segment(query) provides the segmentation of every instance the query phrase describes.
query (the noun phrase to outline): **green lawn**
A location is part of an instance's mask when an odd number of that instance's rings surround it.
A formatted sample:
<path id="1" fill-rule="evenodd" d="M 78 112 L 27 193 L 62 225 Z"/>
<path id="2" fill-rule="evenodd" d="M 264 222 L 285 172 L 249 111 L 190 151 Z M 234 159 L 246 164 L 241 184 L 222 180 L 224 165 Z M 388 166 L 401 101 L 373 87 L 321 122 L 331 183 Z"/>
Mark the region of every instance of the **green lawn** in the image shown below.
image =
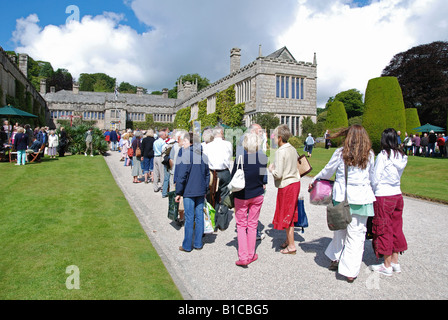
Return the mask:
<path id="1" fill-rule="evenodd" d="M 429 158 L 409 156 L 407 165 L 401 180 L 401 188 L 403 193 L 407 195 L 436 201 L 448 204 L 448 159 L 436 158 Z M 312 156 L 309 160 L 313 168 L 310 176 L 316 175 L 328 162 L 336 149 L 334 148 L 328 150 L 323 148 L 313 148 Z M 302 147 L 298 149 L 300 154 L 304 154 Z"/>
<path id="2" fill-rule="evenodd" d="M 0 218 L 0 299 L 37 299 L 75 299 L 79 300 L 90 299 L 133 299 L 176 300 L 182 297 L 114 179 L 102 157 L 69 156 L 55 160 L 45 159 L 42 163 L 19 166 L 8 163 L 0 163 L 0 178 L 2 182 Z M 68 266 L 76 266 L 79 271 L 79 289 L 67 289 L 66 284 L 67 278 L 76 274 L 65 272 Z M 77 283 L 69 279 L 68 284 Z"/>

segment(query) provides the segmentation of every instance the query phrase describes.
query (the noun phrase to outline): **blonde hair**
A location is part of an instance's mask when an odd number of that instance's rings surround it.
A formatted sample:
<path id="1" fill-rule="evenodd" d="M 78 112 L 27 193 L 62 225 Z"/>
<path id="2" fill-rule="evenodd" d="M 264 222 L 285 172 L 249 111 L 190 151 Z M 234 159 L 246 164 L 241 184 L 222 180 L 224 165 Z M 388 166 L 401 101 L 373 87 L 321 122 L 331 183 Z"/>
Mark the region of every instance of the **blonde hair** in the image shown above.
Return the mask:
<path id="1" fill-rule="evenodd" d="M 255 133 L 249 132 L 244 135 L 243 143 L 242 144 L 245 150 L 250 153 L 255 153 L 258 151 L 260 144 L 260 137 Z"/>
<path id="2" fill-rule="evenodd" d="M 149 129 L 146 133 L 146 137 L 154 137 L 154 130 L 153 129 Z"/>

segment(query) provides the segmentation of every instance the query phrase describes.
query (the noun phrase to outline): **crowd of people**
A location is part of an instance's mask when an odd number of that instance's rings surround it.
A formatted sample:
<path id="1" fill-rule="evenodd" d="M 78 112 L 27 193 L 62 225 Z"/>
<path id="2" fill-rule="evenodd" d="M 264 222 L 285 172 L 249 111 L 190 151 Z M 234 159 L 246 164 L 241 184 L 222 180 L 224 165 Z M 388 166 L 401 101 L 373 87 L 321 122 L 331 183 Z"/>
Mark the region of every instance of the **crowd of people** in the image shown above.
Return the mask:
<path id="1" fill-rule="evenodd" d="M 272 175 L 277 192 L 276 205 L 272 220 L 273 229 L 285 231 L 285 237 L 278 249 L 281 254 L 295 255 L 297 250 L 294 240 L 294 223 L 298 221 L 298 200 L 301 187 L 301 178 L 297 168 L 298 152 L 288 141 L 293 136 L 287 125 L 280 125 L 275 129 L 271 143 L 278 147 L 275 153 L 275 161 L 268 166 L 266 134 L 259 124 L 253 124 L 237 142 L 233 164 L 234 145 L 231 141 L 226 140 L 223 127 L 208 127 L 200 134 L 179 130 L 170 131 L 167 127 L 156 131 L 127 130 L 122 132 L 116 130 L 104 132 L 105 140 L 109 142 L 111 151 L 121 152 L 120 162 L 132 167 L 131 174 L 134 183 L 152 183 L 153 191 L 166 199 L 171 192 L 179 206 L 177 222 L 184 227 L 184 239 L 178 250 L 185 252 L 202 249 L 204 232 L 204 209 L 209 203 L 215 210 L 214 224 L 216 232 L 228 229 L 230 218 L 230 209 L 234 209 L 238 243 L 236 266 L 246 267 L 257 259 L 256 240 L 262 238 L 258 229 L 259 218 L 268 181 L 268 172 Z M 336 205 L 347 199 L 352 219 L 346 229 L 336 231 L 324 254 L 330 259 L 329 268 L 346 277 L 348 282 L 353 282 L 359 274 L 364 248 L 368 218 L 372 220 L 373 245 L 376 256 L 385 258 L 383 263 L 370 266 L 371 270 L 389 276 L 396 272 L 401 272 L 398 256 L 408 249 L 402 226 L 403 200 L 400 187 L 400 180 L 407 163 L 408 155 L 433 155 L 436 144 L 443 156 L 446 137 L 440 134 L 438 138 L 433 132 L 420 138 L 416 135 L 401 140 L 400 133 L 391 128 L 384 130 L 381 139 L 381 150 L 375 159 L 369 135 L 361 125 L 353 125 L 332 135 L 325 135 L 326 139 L 342 138 L 342 146 L 336 149 L 328 163 L 312 180 L 307 190 L 312 190 L 315 181 L 319 179 L 329 179 L 336 174 L 332 196 L 333 204 Z M 26 164 L 26 149 L 39 150 L 42 145 L 47 145 L 50 158 L 55 157 L 57 146 L 61 157 L 60 141 L 67 140 L 62 127 L 59 135 L 45 127 L 31 130 L 30 126 L 10 125 L 6 121 L 1 128 L 1 139 L 12 144 L 17 152 L 17 165 Z M 232 181 L 242 170 L 244 177 L 244 188 L 231 192 Z M 90 151 L 92 156 L 92 128 L 85 135 L 86 147 L 85 156 Z"/>
<path id="2" fill-rule="evenodd" d="M 275 153 L 275 161 L 268 166 L 266 152 L 266 136 L 259 125 L 253 124 L 237 143 L 234 162 L 232 166 L 233 144 L 225 139 L 223 127 L 207 128 L 199 135 L 180 130 L 169 132 L 166 128 L 155 133 L 151 130 L 144 132 L 126 132 L 119 143 L 123 153 L 121 161 L 129 161 L 139 167 L 131 172 L 135 183 L 153 182 L 154 193 L 162 190 L 162 197 L 167 197 L 168 192 L 175 192 L 175 201 L 179 203 L 179 218 L 184 224 L 184 238 L 179 250 L 185 252 L 202 249 L 204 232 L 204 208 L 209 202 L 215 210 L 215 230 L 226 230 L 229 225 L 229 206 L 233 201 L 238 243 L 236 266 L 246 267 L 258 259 L 255 245 L 259 235 L 258 224 L 267 184 L 268 172 L 272 175 L 277 192 L 276 207 L 272 220 L 273 229 L 285 231 L 285 237 L 278 249 L 281 254 L 292 255 L 297 253 L 294 237 L 294 225 L 298 220 L 298 200 L 301 187 L 301 179 L 297 167 L 298 152 L 288 141 L 292 135 L 287 125 L 280 125 L 275 129 L 273 142 L 278 148 Z M 335 205 L 343 201 L 346 193 L 352 219 L 346 229 L 336 231 L 324 254 L 330 259 L 329 269 L 335 271 L 346 277 L 348 282 L 353 282 L 358 275 L 361 266 L 368 219 L 372 217 L 373 246 L 377 257 L 384 257 L 384 263 L 370 266 L 371 270 L 388 276 L 401 271 L 397 256 L 408 249 L 402 226 L 403 199 L 400 187 L 400 179 L 407 162 L 407 155 L 403 152 L 397 131 L 389 128 L 383 132 L 381 140 L 382 149 L 375 160 L 369 136 L 361 125 L 353 125 L 327 138 L 332 139 L 342 137 L 343 145 L 336 150 L 327 165 L 312 180 L 309 190 L 317 179 L 329 179 L 336 174 L 332 198 Z M 243 189 L 231 192 L 229 186 L 239 170 L 243 170 L 245 184 Z M 133 148 L 133 158 L 129 160 L 126 148 Z M 347 168 L 347 189 L 345 178 L 345 168 Z M 139 160 L 136 155 L 140 147 Z M 133 142 L 127 142 L 132 136 Z"/>
<path id="3" fill-rule="evenodd" d="M 446 147 L 448 136 L 443 133 L 436 134 L 432 129 L 429 133 L 418 134 L 412 134 L 408 135 L 406 131 L 403 139 L 400 131 L 398 131 L 399 143 L 403 150 L 406 155 L 414 156 L 435 157 L 448 157 Z"/>
<path id="4" fill-rule="evenodd" d="M 33 130 L 29 124 L 22 124 L 16 123 L 12 126 L 6 119 L 0 129 L 0 147 L 2 150 L 7 148 L 10 151 L 17 152 L 17 158 L 16 165 L 25 165 L 28 160 L 27 154 L 39 153 L 36 161 L 40 161 L 41 154 L 39 152 L 42 146 L 45 146 L 46 152 L 53 160 L 59 153 L 59 157 L 65 157 L 65 150 L 68 143 L 68 139 L 64 127 L 60 127 L 58 135 L 55 130 L 50 130 L 49 127 L 37 127 Z"/>

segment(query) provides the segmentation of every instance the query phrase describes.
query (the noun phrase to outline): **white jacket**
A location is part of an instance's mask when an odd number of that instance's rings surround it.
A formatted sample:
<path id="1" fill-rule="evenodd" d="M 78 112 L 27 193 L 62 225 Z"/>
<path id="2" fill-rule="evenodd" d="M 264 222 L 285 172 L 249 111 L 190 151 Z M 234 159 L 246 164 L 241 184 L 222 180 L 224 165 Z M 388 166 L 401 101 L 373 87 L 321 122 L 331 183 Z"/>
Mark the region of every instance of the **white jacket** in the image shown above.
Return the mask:
<path id="1" fill-rule="evenodd" d="M 54 135 L 49 135 L 48 138 L 48 147 L 58 147 L 58 137 L 55 133 Z"/>
<path id="2" fill-rule="evenodd" d="M 378 155 L 375 163 L 374 172 L 372 176 L 372 185 L 374 192 L 376 196 L 385 196 L 396 195 L 401 194 L 400 181 L 403 172 L 407 164 L 407 156 L 399 154 L 392 150 L 391 151 L 390 157 L 388 157 L 386 151 L 382 150 Z"/>
<path id="3" fill-rule="evenodd" d="M 363 170 L 357 167 L 348 166 L 347 200 L 349 204 L 356 204 L 360 205 L 372 203 L 375 201 L 375 196 L 371 186 L 371 175 L 373 174 L 374 166 L 374 154 L 371 150 L 368 166 Z M 333 189 L 333 201 L 342 202 L 345 198 L 345 166 L 342 157 L 342 148 L 338 148 L 334 153 L 327 165 L 313 178 L 312 183 L 317 179 L 330 179 L 336 171 L 336 178 Z"/>

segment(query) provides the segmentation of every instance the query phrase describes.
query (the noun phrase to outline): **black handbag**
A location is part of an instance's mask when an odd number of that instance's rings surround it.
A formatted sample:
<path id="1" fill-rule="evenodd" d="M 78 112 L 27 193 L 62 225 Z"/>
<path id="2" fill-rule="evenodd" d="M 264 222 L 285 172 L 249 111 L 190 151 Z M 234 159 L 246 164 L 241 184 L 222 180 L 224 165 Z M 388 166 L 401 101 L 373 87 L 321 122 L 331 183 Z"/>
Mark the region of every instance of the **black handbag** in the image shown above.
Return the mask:
<path id="1" fill-rule="evenodd" d="M 348 168 L 346 164 L 345 167 L 345 200 L 334 206 L 331 202 L 327 207 L 327 224 L 330 230 L 333 231 L 346 229 L 351 222 L 352 218 L 349 204 L 347 200 L 347 188 Z"/>

